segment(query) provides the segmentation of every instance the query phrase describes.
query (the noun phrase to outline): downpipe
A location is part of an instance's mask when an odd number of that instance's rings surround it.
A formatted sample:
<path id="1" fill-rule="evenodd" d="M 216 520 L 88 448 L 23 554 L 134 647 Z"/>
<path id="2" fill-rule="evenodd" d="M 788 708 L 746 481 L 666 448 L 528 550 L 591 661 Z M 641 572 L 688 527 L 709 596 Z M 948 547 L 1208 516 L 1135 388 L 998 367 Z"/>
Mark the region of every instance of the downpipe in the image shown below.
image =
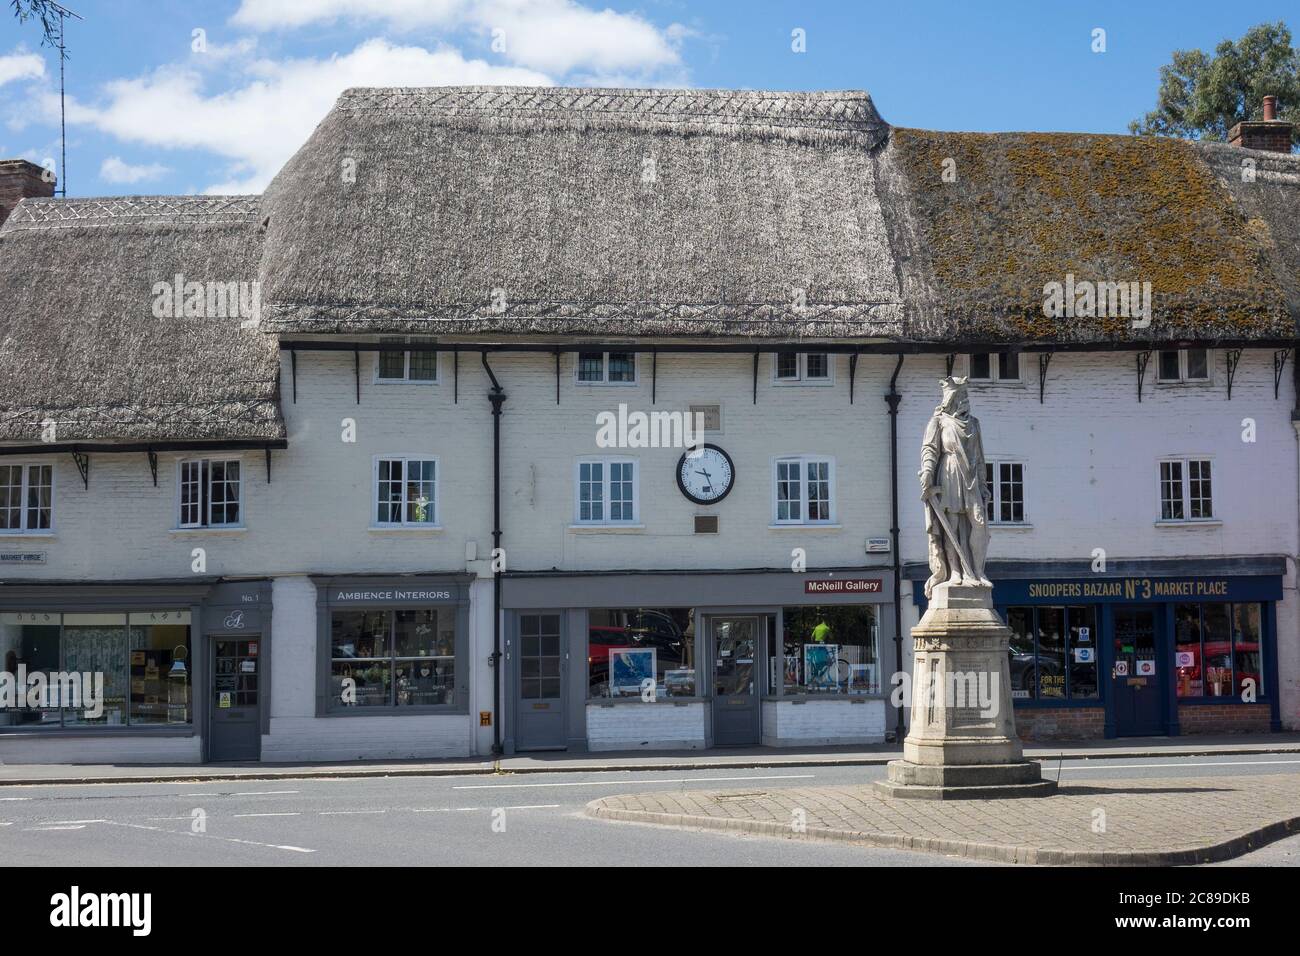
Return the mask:
<path id="1" fill-rule="evenodd" d="M 898 411 L 902 395 L 897 391 L 896 383 L 904 361 L 904 354 L 898 354 L 896 365 L 890 380 L 889 391 L 885 397 L 889 409 L 890 425 L 891 533 L 893 557 L 893 594 L 894 640 L 896 651 L 896 665 L 901 673 L 903 666 L 901 599 L 902 595 L 901 574 L 898 463 Z M 898 707 L 896 721 L 896 742 L 901 744 L 906 734 L 903 707 Z"/>
<path id="2" fill-rule="evenodd" d="M 492 409 L 493 425 L 493 542 L 492 564 L 500 564 L 502 534 L 501 521 L 501 473 L 500 428 L 502 408 L 507 396 L 490 366 L 486 352 L 481 352 L 482 365 L 492 384 L 488 397 Z M 501 609 L 502 605 L 501 572 L 493 566 L 493 650 L 488 660 L 493 672 L 493 735 L 492 754 L 499 757 L 503 752 L 501 726 L 503 718 L 501 706 L 503 677 L 500 667 L 502 659 Z"/>

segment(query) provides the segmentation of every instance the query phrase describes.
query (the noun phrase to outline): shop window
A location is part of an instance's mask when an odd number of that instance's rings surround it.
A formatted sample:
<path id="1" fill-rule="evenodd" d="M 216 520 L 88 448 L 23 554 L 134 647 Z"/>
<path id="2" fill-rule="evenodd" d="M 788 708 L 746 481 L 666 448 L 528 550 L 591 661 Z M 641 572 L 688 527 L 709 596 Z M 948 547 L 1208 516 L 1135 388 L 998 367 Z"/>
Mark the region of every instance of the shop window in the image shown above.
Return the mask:
<path id="1" fill-rule="evenodd" d="M 1025 465 L 1021 462 L 1007 461 L 993 461 L 985 463 L 985 479 L 988 522 L 998 524 L 1017 524 L 1026 522 L 1024 499 Z"/>
<path id="2" fill-rule="evenodd" d="M 448 707 L 456 704 L 456 659 L 459 640 L 456 609 L 429 608 L 421 609 L 334 611 L 331 618 L 330 681 L 329 710 L 344 711 L 356 708 Z"/>
<path id="3" fill-rule="evenodd" d="M 120 613 L 13 612 L 0 615 L 0 656 L 15 682 L 20 665 L 30 680 L 34 674 L 44 675 L 48 692 L 41 701 L 24 700 L 16 709 L 0 710 L 0 725 L 26 725 L 78 727 L 99 726 L 125 727 L 164 724 L 189 724 L 192 720 L 192 677 L 190 661 L 190 611 L 173 610 Z M 51 680 L 52 674 L 70 675 Z"/>
<path id="4" fill-rule="evenodd" d="M 1210 520 L 1214 518 L 1211 461 L 1207 459 L 1174 459 L 1159 462 L 1159 477 L 1162 521 L 1193 521 Z"/>
<path id="5" fill-rule="evenodd" d="M 827 353 L 804 353 L 782 352 L 775 354 L 773 369 L 774 379 L 777 384 L 814 384 L 819 385 L 832 384 L 832 367 L 831 356 Z"/>
<path id="6" fill-rule="evenodd" d="M 984 353 L 973 353 L 968 356 L 968 374 L 970 382 L 993 383 L 1000 382 L 1019 383 L 1021 379 L 1020 352 L 986 352 Z"/>
<path id="7" fill-rule="evenodd" d="M 0 533 L 15 533 L 47 532 L 52 529 L 53 466 L 46 464 L 0 465 Z"/>
<path id="8" fill-rule="evenodd" d="M 1210 366 L 1209 351 L 1205 349 L 1185 349 L 1181 350 L 1163 350 L 1159 352 L 1157 371 L 1157 381 L 1163 383 L 1186 382 L 1207 382 L 1210 377 Z"/>
<path id="9" fill-rule="evenodd" d="M 634 351 L 608 351 L 578 352 L 577 373 L 577 383 L 583 385 L 634 385 L 636 381 L 636 359 Z"/>
<path id="10" fill-rule="evenodd" d="M 1175 652 L 1176 693 L 1179 698 L 1224 697 L 1241 695 L 1249 689 L 1257 699 L 1265 693 L 1262 682 L 1262 608 L 1260 604 L 1191 603 L 1175 605 Z"/>
<path id="11" fill-rule="evenodd" d="M 437 526 L 437 460 L 430 458 L 378 458 L 375 470 L 376 525 L 380 527 L 406 527 Z"/>
<path id="12" fill-rule="evenodd" d="M 774 520 L 776 524 L 806 524 L 831 523 L 834 519 L 834 468 L 832 459 L 807 457 L 777 459 L 775 463 L 774 486 Z"/>
<path id="13" fill-rule="evenodd" d="M 381 383 L 436 383 L 438 378 L 438 352 L 432 351 L 395 348 L 378 351 L 375 381 Z M 412 337 L 381 338 L 381 344 L 399 346 L 415 343 L 424 343 L 429 340 Z"/>
<path id="14" fill-rule="evenodd" d="M 1092 606 L 1022 606 L 1005 608 L 1004 616 L 1011 633 L 1009 652 L 1011 695 L 1013 699 L 1060 700 L 1094 700 L 1098 698 L 1096 608 Z"/>
<path id="15" fill-rule="evenodd" d="M 784 608 L 781 656 L 777 658 L 775 643 L 770 641 L 768 687 L 773 693 L 778 686 L 785 695 L 841 695 L 878 694 L 882 691 L 877 642 L 878 629 L 875 608 L 871 606 L 801 606 Z"/>
<path id="16" fill-rule="evenodd" d="M 178 470 L 178 527 L 189 529 L 216 527 L 240 527 L 242 520 L 242 493 L 241 464 L 239 460 L 200 459 L 181 461 Z"/>
<path id="17" fill-rule="evenodd" d="M 588 612 L 588 691 L 590 699 L 633 698 L 658 700 L 697 696 L 694 610 L 683 608 L 637 609 L 593 609 Z M 653 679 L 653 692 L 648 682 Z"/>
<path id="18" fill-rule="evenodd" d="M 626 459 L 587 460 L 577 462 L 575 496 L 575 523 L 585 525 L 604 525 L 633 524 L 638 520 L 639 510 L 636 462 Z"/>

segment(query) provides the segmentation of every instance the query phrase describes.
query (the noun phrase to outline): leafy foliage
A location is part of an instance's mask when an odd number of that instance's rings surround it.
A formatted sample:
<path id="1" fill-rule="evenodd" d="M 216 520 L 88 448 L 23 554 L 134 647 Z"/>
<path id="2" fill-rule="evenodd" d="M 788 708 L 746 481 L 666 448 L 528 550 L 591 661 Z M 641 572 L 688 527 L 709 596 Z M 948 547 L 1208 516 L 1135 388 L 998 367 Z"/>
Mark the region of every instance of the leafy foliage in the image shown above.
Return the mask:
<path id="1" fill-rule="evenodd" d="M 1293 142 L 1300 142 L 1300 53 L 1292 45 L 1292 34 L 1284 22 L 1253 26 L 1241 39 L 1219 42 L 1212 56 L 1201 50 L 1174 51 L 1170 63 L 1161 67 L 1156 109 L 1128 125 L 1134 134 L 1227 140 L 1229 131 L 1237 122 L 1262 119 L 1262 97 L 1272 94 L 1278 98 L 1278 118 L 1293 122 Z"/>
<path id="2" fill-rule="evenodd" d="M 62 18 L 57 5 L 50 0 L 10 0 L 10 5 L 18 21 L 22 23 L 30 19 L 37 19 L 40 23 L 43 35 L 42 44 L 58 49 L 62 38 Z"/>

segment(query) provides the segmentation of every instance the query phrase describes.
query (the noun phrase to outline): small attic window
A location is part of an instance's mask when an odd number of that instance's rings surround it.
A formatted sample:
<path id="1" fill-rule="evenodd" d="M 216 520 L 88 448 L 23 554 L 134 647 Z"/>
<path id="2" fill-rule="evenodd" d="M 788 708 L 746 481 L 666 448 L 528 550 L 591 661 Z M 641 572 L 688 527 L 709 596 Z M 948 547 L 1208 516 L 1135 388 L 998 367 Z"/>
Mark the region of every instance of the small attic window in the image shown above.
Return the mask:
<path id="1" fill-rule="evenodd" d="M 375 381 L 379 383 L 436 383 L 438 379 L 438 353 L 427 349 L 415 350 L 402 347 L 412 344 L 430 345 L 432 340 L 415 337 L 392 337 L 381 339 L 381 345 L 392 346 L 378 352 Z"/>
<path id="2" fill-rule="evenodd" d="M 971 353 L 968 358 L 968 376 L 971 381 L 980 382 L 1021 382 L 1020 354 L 1016 352 L 985 353 Z"/>
<path id="3" fill-rule="evenodd" d="M 1210 368 L 1209 351 L 1205 349 L 1185 349 L 1181 350 L 1162 350 L 1158 354 L 1157 382 L 1207 382 L 1210 378 Z"/>

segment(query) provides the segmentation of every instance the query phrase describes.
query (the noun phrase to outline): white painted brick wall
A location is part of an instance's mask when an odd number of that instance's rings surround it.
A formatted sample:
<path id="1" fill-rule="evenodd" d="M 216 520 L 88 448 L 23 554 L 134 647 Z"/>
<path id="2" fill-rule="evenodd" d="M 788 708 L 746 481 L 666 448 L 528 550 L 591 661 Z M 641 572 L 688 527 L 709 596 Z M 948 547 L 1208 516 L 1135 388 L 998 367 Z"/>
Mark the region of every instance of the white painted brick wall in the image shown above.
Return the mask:
<path id="1" fill-rule="evenodd" d="M 157 737 L 139 736 L 83 736 L 52 734 L 36 736 L 15 734 L 0 737 L 0 764 L 198 764 L 202 762 L 201 739 L 198 735 Z"/>
<path id="2" fill-rule="evenodd" d="M 884 741 L 886 725 L 886 703 L 876 698 L 855 703 L 849 700 L 763 701 L 763 743 L 767 746 L 797 746 L 880 743 Z"/>
<path id="3" fill-rule="evenodd" d="M 586 712 L 588 746 L 591 751 L 677 749 L 701 749 L 705 747 L 705 704 L 698 702 L 681 705 L 673 704 L 630 702 L 613 706 L 587 705 Z"/>

